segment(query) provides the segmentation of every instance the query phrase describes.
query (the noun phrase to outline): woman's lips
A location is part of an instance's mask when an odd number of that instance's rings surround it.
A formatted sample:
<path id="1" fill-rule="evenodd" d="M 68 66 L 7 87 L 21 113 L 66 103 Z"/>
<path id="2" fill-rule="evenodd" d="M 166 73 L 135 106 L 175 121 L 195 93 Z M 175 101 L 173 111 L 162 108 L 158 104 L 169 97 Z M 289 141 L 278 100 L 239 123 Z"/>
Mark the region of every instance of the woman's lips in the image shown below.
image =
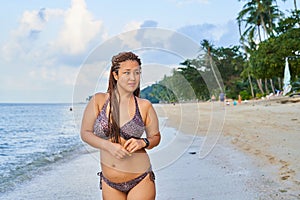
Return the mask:
<path id="1" fill-rule="evenodd" d="M 127 84 L 131 87 L 135 87 L 136 85 L 136 83 L 129 83 Z"/>

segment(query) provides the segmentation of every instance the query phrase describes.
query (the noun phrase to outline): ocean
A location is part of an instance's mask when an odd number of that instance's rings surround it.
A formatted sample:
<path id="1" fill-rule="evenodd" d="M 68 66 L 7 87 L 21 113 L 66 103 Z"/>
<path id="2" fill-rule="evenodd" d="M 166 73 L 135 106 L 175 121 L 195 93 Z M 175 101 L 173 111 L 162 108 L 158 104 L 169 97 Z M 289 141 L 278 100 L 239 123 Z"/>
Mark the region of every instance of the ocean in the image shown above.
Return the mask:
<path id="1" fill-rule="evenodd" d="M 85 104 L 76 105 L 76 110 L 70 110 L 72 104 L 18 104 L 2 103 L 0 106 L 0 195 L 17 187 L 21 184 L 31 180 L 33 178 L 49 168 L 52 164 L 71 157 L 84 151 L 83 143 L 80 138 L 78 122 L 78 117 L 82 114 Z"/>
<path id="2" fill-rule="evenodd" d="M 81 141 L 79 129 L 83 112 L 86 104 L 14 104 L 2 103 L 0 106 L 0 197 L 11 199 L 15 199 L 20 193 L 19 189 L 24 187 L 27 184 L 36 184 L 35 178 L 45 177 L 45 174 L 49 174 L 52 169 L 62 168 L 64 164 L 69 162 L 82 154 L 90 153 L 96 151 Z M 163 152 L 167 152 L 166 149 L 174 140 L 178 134 L 177 130 L 173 128 L 165 126 L 166 118 L 159 118 L 160 126 L 162 136 L 163 136 L 159 146 L 153 150 L 149 151 L 151 157 L 153 155 L 153 162 L 158 169 L 166 166 L 161 162 L 161 154 L 159 151 L 165 149 Z M 178 157 L 167 156 L 173 161 Z M 26 191 L 29 195 L 33 195 L 33 191 Z"/>

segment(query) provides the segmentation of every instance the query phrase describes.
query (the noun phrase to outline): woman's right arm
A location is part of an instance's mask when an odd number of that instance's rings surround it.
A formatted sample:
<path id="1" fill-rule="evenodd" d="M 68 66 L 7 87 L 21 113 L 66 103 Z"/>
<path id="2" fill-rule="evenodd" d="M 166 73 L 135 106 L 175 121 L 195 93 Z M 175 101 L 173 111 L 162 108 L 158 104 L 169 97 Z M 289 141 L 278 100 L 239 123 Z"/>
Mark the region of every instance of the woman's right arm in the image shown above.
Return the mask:
<path id="1" fill-rule="evenodd" d="M 95 121 L 99 113 L 99 108 L 98 103 L 100 99 L 100 102 L 104 101 L 104 100 L 100 98 L 105 98 L 105 94 L 95 94 L 91 99 L 87 105 L 84 112 L 82 120 L 80 135 L 81 133 L 81 139 L 93 147 L 99 149 L 103 149 L 104 151 L 108 144 L 109 141 L 101 138 L 97 136 L 93 133 Z"/>

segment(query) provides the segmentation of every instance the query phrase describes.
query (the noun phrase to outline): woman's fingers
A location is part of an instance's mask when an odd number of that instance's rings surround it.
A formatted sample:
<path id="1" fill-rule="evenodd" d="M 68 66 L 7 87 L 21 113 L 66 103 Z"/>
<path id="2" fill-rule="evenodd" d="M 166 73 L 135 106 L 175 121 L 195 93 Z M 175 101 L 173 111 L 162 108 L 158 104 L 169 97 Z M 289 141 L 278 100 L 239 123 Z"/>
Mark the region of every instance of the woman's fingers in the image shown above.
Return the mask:
<path id="1" fill-rule="evenodd" d="M 132 143 L 133 139 L 132 137 L 131 139 L 127 140 L 124 145 L 124 148 L 128 150 L 128 146 Z"/>
<path id="2" fill-rule="evenodd" d="M 139 140 L 141 139 L 136 139 L 132 138 L 128 140 L 127 140 L 124 145 L 124 147 L 128 152 L 132 153 L 142 148 L 143 146 L 143 141 Z"/>
<path id="3" fill-rule="evenodd" d="M 126 156 L 130 156 L 130 153 L 122 146 L 120 144 L 112 143 L 113 148 L 111 150 L 112 155 L 118 159 L 122 159 L 126 157 Z"/>

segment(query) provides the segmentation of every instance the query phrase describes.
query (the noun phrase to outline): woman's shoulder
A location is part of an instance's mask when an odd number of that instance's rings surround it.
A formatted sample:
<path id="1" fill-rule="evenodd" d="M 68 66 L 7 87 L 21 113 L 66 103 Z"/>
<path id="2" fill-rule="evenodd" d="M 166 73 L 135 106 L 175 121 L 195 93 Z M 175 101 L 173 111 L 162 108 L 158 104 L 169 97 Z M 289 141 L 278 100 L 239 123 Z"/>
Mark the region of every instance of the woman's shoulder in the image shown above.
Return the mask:
<path id="1" fill-rule="evenodd" d="M 100 93 L 95 93 L 93 96 L 94 103 L 101 107 L 102 104 L 103 106 L 108 97 L 109 96 L 108 93 L 104 93 L 98 92 Z"/>
<path id="2" fill-rule="evenodd" d="M 97 99 L 106 98 L 108 95 L 108 93 L 99 92 L 94 94 L 94 98 Z"/>
<path id="3" fill-rule="evenodd" d="M 150 108 L 151 106 L 152 108 L 152 103 L 148 100 L 143 98 L 137 97 L 137 100 L 139 105 L 142 109 L 146 109 L 146 110 Z"/>

